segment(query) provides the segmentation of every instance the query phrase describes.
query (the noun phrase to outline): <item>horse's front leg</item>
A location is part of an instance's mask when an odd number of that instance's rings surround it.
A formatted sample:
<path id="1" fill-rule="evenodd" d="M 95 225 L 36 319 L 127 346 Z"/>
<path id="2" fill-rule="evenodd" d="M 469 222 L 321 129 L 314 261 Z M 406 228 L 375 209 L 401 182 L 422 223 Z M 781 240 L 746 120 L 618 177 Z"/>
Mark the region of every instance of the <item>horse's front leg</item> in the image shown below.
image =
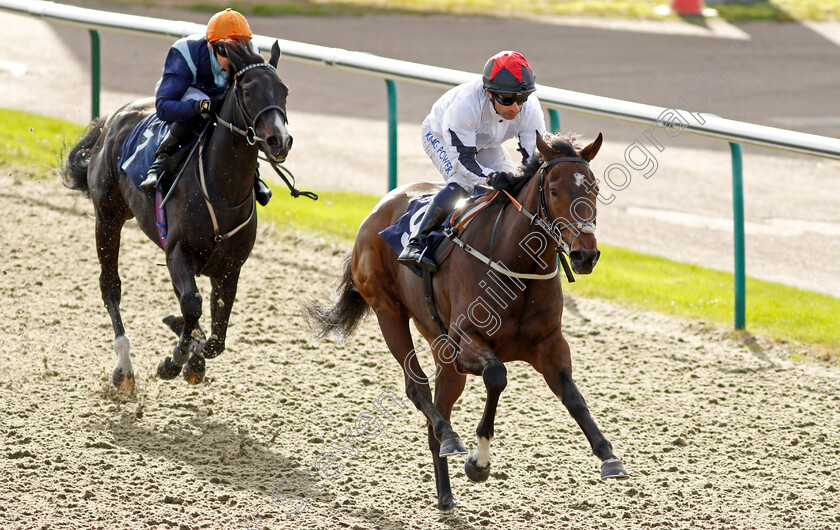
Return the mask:
<path id="1" fill-rule="evenodd" d="M 202 381 L 205 373 L 205 358 L 215 358 L 224 351 L 228 324 L 237 289 L 239 274 L 239 269 L 227 276 L 220 278 L 211 278 L 211 335 L 200 352 L 194 352 L 190 357 L 182 372 L 184 379 L 191 384 L 196 384 Z"/>
<path id="2" fill-rule="evenodd" d="M 532 365 L 541 373 L 551 389 L 561 400 L 563 404 L 577 423 L 589 442 L 594 454 L 602 461 L 601 470 L 601 478 L 627 479 L 630 475 L 625 469 L 621 461 L 614 455 L 612 445 L 602 433 L 592 418 L 585 401 L 573 380 L 570 348 L 562 334 L 558 333 L 554 336 L 546 340 L 544 349 L 536 357 Z"/>
<path id="3" fill-rule="evenodd" d="M 490 447 L 494 434 L 494 426 L 496 413 L 500 396 L 506 387 L 507 381 L 505 367 L 481 340 L 474 336 L 467 344 L 463 338 L 461 344 L 462 348 L 459 352 L 455 361 L 461 371 L 482 376 L 487 394 L 483 415 L 477 427 L 476 432 L 478 446 L 466 459 L 464 467 L 467 477 L 474 482 L 482 482 L 488 479 L 491 467 L 490 456 Z"/>
<path id="4" fill-rule="evenodd" d="M 167 264 L 176 293 L 180 293 L 179 303 L 183 317 L 183 327 L 178 343 L 173 352 L 172 358 L 166 357 L 159 365 L 157 370 L 158 376 L 164 379 L 172 379 L 178 375 L 189 357 L 189 348 L 193 338 L 193 331 L 197 329 L 197 325 L 202 312 L 202 300 L 197 288 L 195 280 L 195 268 L 192 263 L 182 251 L 179 244 L 167 255 Z"/>
<path id="5" fill-rule="evenodd" d="M 205 345 L 202 353 L 205 358 L 214 358 L 223 352 L 225 348 L 226 333 L 232 308 L 236 295 L 240 271 L 237 270 L 221 278 L 211 278 L 212 289 L 211 294 L 211 335 Z"/>

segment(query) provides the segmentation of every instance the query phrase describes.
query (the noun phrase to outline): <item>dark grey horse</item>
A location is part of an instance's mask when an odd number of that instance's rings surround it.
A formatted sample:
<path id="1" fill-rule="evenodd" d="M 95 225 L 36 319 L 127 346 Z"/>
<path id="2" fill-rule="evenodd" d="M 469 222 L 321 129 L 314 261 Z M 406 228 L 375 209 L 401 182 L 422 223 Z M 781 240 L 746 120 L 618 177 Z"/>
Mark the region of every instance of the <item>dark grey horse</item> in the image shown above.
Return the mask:
<path id="1" fill-rule="evenodd" d="M 175 378 L 181 371 L 189 383 L 198 383 L 204 377 L 205 359 L 217 356 L 224 350 L 228 321 L 235 296 L 241 267 L 249 256 L 255 240 L 257 223 L 253 188 L 258 154 L 261 149 L 271 163 L 284 162 L 293 141 L 286 127 L 286 104 L 288 89 L 278 77 L 275 69 L 280 53 L 276 42 L 268 63 L 246 45 L 227 45 L 227 56 L 231 59 L 230 85 L 216 125 L 197 151 L 198 155 L 190 157 L 165 206 L 168 224 L 165 249 L 157 236 L 155 196 L 136 189 L 130 178 L 118 168 L 121 144 L 139 121 L 154 111 L 153 99 L 139 100 L 122 107 L 106 119 L 94 120 L 78 143 L 71 150 L 62 172 L 65 185 L 88 195 L 94 204 L 96 247 L 101 268 L 100 285 L 102 296 L 111 318 L 115 334 L 114 346 L 118 359 L 112 378 L 113 385 L 122 390 L 132 390 L 134 375 L 129 352 L 129 341 L 120 316 L 121 281 L 117 270 L 121 229 L 126 221 L 134 217 L 145 234 L 165 250 L 166 261 L 183 317 L 171 326 L 181 334 L 171 358 L 167 356 L 158 367 L 158 375 L 165 379 Z M 206 342 L 193 339 L 202 336 L 198 323 L 203 304 L 194 279 L 200 273 L 211 279 L 211 336 Z"/>

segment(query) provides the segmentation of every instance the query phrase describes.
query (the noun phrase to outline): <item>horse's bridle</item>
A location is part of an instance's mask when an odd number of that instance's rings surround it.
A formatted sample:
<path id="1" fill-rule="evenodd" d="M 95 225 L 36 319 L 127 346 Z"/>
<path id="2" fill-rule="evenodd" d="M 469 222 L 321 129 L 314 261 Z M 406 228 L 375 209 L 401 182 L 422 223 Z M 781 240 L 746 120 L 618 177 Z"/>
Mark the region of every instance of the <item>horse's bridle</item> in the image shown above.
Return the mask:
<path id="1" fill-rule="evenodd" d="M 583 163 L 588 167 L 589 161 L 580 157 L 561 157 L 544 162 L 539 169 L 539 210 L 537 216 L 532 217 L 532 223 L 537 224 L 555 240 L 558 244 L 556 251 L 559 253 L 563 252 L 568 255 L 576 237 L 582 233 L 594 233 L 595 229 L 595 221 L 578 221 L 568 222 L 560 227 L 556 234 L 552 228 L 557 219 L 551 217 L 545 196 L 545 190 L 544 181 L 547 168 L 555 164 L 563 162 Z M 562 238 L 562 231 L 570 228 L 575 232 L 571 240 L 567 244 Z"/>
<path id="2" fill-rule="evenodd" d="M 255 145 L 257 141 L 265 143 L 265 139 L 261 138 L 257 136 L 254 128 L 258 119 L 266 112 L 272 110 L 276 110 L 281 114 L 284 124 L 288 124 L 286 111 L 282 108 L 276 105 L 270 105 L 262 109 L 251 119 L 242 102 L 237 86 L 240 76 L 249 71 L 256 68 L 269 68 L 276 73 L 276 69 L 271 64 L 265 63 L 257 63 L 246 66 L 234 74 L 234 81 L 231 89 L 234 94 L 234 116 L 233 121 L 236 122 L 237 114 L 241 115 L 247 125 L 247 129 L 241 129 L 232 123 L 225 120 L 218 116 L 216 119 L 218 123 L 244 138 L 249 145 Z"/>
<path id="3" fill-rule="evenodd" d="M 546 168 L 558 163 L 564 162 L 583 163 L 589 165 L 588 160 L 578 157 L 560 157 L 543 163 L 538 170 L 539 198 L 538 210 L 534 215 L 521 206 L 509 192 L 505 192 L 519 211 L 529 219 L 532 225 L 536 225 L 548 234 L 557 244 L 558 261 L 562 266 L 569 282 L 574 282 L 574 276 L 562 253 L 569 254 L 575 238 L 581 233 L 594 233 L 595 223 L 591 221 L 568 222 L 559 229 L 557 233 L 552 230 L 552 226 L 557 219 L 552 219 L 545 197 L 545 188 L 544 183 Z M 466 252 L 500 273 L 510 277 L 535 280 L 549 280 L 558 274 L 559 267 L 551 273 L 543 274 L 520 273 L 511 271 L 475 249 L 460 239 L 457 235 L 457 230 L 449 227 L 443 230 L 445 235 Z M 576 232 L 568 244 L 562 239 L 562 231 L 568 228 L 573 228 Z M 501 219 L 501 211 L 496 223 Z M 492 254 L 492 238 L 491 240 L 491 256 Z"/>

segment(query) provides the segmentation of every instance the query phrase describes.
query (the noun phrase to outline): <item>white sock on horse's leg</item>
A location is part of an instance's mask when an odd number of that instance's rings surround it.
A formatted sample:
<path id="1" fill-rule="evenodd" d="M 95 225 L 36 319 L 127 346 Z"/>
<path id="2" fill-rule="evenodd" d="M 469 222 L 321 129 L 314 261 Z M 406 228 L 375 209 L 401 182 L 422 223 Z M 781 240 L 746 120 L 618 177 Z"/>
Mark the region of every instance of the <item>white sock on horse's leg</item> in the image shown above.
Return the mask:
<path id="1" fill-rule="evenodd" d="M 490 463 L 490 449 L 491 439 L 480 437 L 478 439 L 478 448 L 471 454 L 476 461 L 477 467 L 487 467 Z"/>

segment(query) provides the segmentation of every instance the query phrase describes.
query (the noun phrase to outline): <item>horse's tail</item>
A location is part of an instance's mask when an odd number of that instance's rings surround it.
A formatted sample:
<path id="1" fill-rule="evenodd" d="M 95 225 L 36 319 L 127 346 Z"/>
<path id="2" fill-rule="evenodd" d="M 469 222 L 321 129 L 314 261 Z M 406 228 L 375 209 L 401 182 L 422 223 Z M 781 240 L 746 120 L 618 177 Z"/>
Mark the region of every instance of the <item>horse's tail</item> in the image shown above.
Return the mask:
<path id="1" fill-rule="evenodd" d="M 92 149 L 99 139 L 103 130 L 105 119 L 100 117 L 95 119 L 91 122 L 78 142 L 72 147 L 62 168 L 61 175 L 61 181 L 64 186 L 71 189 L 79 191 L 88 196 L 89 192 L 87 177 L 87 172 L 91 156 Z"/>
<path id="2" fill-rule="evenodd" d="M 309 325 L 318 338 L 332 335 L 342 340 L 353 334 L 361 320 L 370 312 L 370 307 L 356 288 L 353 280 L 351 268 L 351 255 L 349 254 L 345 257 L 344 270 L 344 275 L 337 288 L 332 302 L 324 304 L 314 300 L 304 304 Z"/>

